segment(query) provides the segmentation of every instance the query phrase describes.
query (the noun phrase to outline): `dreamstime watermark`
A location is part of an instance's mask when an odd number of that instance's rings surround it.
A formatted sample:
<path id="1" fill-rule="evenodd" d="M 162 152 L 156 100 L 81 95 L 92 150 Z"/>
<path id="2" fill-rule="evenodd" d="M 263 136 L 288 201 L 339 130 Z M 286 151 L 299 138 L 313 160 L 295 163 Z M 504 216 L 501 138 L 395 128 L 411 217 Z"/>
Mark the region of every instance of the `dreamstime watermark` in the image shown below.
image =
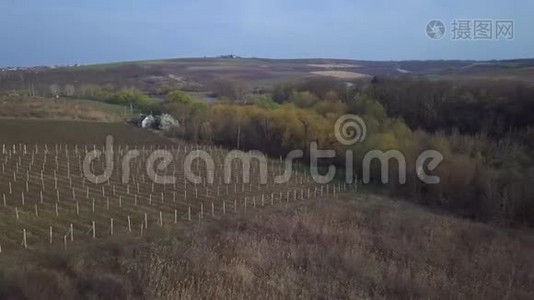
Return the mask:
<path id="1" fill-rule="evenodd" d="M 345 162 L 344 169 L 346 183 L 354 183 L 357 178 L 354 171 L 354 151 L 350 148 L 363 141 L 367 138 L 367 127 L 365 122 L 361 117 L 354 115 L 343 115 L 336 121 L 334 131 L 337 141 L 348 148 L 344 154 Z M 366 152 L 361 163 L 362 182 L 366 184 L 371 182 L 371 166 L 373 161 L 377 161 L 380 165 L 380 180 L 384 185 L 390 182 L 390 162 L 395 161 L 397 166 L 398 174 L 397 179 L 400 184 L 406 184 L 407 168 L 406 158 L 400 150 L 391 149 L 387 151 L 373 150 Z M 103 151 L 95 149 L 87 153 L 83 161 L 83 174 L 90 183 L 101 184 L 107 182 L 111 177 L 115 169 L 113 137 L 109 135 L 106 139 L 106 145 Z M 223 167 L 224 181 L 227 184 L 231 183 L 234 162 L 237 161 L 242 166 L 242 183 L 250 183 L 251 165 L 254 160 L 258 162 L 257 172 L 261 184 L 268 184 L 268 157 L 260 151 L 251 151 L 245 152 L 237 150 L 228 152 L 224 157 Z M 204 150 L 192 150 L 186 154 L 183 164 L 183 173 L 188 181 L 194 184 L 202 184 L 204 177 L 199 172 L 198 163 L 195 171 L 193 166 L 195 162 L 202 161 L 205 168 L 205 180 L 211 185 L 214 181 L 216 167 L 215 160 L 210 153 Z M 157 184 L 175 184 L 177 180 L 174 168 L 173 175 L 161 174 L 169 168 L 174 160 L 173 152 L 167 150 L 152 150 L 145 161 L 146 173 L 151 181 Z M 311 177 L 316 183 L 325 184 L 332 182 L 336 176 L 337 169 L 335 165 L 331 164 L 327 166 L 326 174 L 320 174 L 320 160 L 338 158 L 338 151 L 330 149 L 319 149 L 317 142 L 311 142 L 309 149 L 309 168 Z M 440 177 L 427 174 L 424 170 L 434 171 L 443 160 L 443 155 L 437 150 L 426 150 L 419 154 L 415 162 L 415 172 L 420 181 L 427 184 L 439 184 Z M 297 148 L 286 155 L 283 165 L 283 173 L 274 177 L 274 183 L 281 184 L 289 182 L 292 177 L 295 161 L 304 158 L 304 151 Z M 131 163 L 142 155 L 141 151 L 134 149 L 126 152 L 120 160 L 121 176 L 122 183 L 127 184 L 131 178 Z M 105 163 L 101 174 L 96 175 L 92 166 L 95 160 L 99 159 L 104 155 Z"/>
<path id="2" fill-rule="evenodd" d="M 450 23 L 450 40 L 455 41 L 481 41 L 510 40 L 514 40 L 515 36 L 515 28 L 513 20 L 487 19 L 453 19 Z M 435 19 L 428 22 L 425 27 L 425 33 L 428 38 L 435 40 L 440 40 L 447 34 L 447 27 L 443 21 Z"/>

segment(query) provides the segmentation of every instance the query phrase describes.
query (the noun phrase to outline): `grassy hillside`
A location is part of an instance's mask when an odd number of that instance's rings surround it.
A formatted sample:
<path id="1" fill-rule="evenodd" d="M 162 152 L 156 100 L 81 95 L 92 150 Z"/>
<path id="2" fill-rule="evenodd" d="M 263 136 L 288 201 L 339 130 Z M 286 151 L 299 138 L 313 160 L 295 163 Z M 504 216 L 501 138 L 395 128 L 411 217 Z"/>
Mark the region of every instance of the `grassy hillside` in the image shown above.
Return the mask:
<path id="1" fill-rule="evenodd" d="M 509 79 L 531 81 L 533 60 L 498 61 L 483 62 L 466 61 L 365 61 L 330 59 L 290 59 L 232 58 L 190 58 L 116 63 L 51 69 L 39 68 L 15 71 L 0 71 L 0 91 L 19 90 L 28 91 L 31 95 L 46 96 L 51 94 L 50 87 L 53 86 L 64 93 L 82 96 L 93 86 L 134 87 L 155 95 L 161 88 L 168 87 L 200 92 L 212 91 L 214 81 L 222 77 L 240 82 L 250 87 L 262 87 L 267 88 L 278 82 L 321 76 L 320 74 L 347 79 L 357 78 L 362 74 L 370 76 L 447 76 L 457 79 L 468 78 L 504 76 Z"/>

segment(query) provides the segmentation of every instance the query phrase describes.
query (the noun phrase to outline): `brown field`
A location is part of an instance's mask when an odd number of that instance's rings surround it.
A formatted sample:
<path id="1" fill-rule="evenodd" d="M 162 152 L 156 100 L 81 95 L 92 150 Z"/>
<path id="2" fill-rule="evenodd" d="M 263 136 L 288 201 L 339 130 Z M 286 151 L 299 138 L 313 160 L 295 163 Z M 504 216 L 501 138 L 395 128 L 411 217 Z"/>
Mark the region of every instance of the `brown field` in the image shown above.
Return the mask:
<path id="1" fill-rule="evenodd" d="M 312 74 L 324 76 L 333 77 L 343 79 L 359 79 L 371 77 L 369 75 L 360 73 L 345 71 L 314 71 L 316 72 L 311 72 Z"/>
<path id="2" fill-rule="evenodd" d="M 124 123 L 105 123 L 74 121 L 54 120 L 20 119 L 0 119 L 0 144 L 28 144 L 28 147 L 37 144 L 43 145 L 66 144 L 72 145 L 77 144 L 83 145 L 104 144 L 107 135 L 112 135 L 117 144 L 143 144 L 166 145 L 173 143 L 147 130 L 136 128 L 131 125 Z"/>
<path id="3" fill-rule="evenodd" d="M 357 68 L 361 66 L 356 64 L 351 64 L 337 63 L 339 64 L 334 63 L 330 64 L 326 63 L 322 64 L 308 64 L 309 67 L 317 68 L 332 69 L 336 69 L 353 68 Z"/>
<path id="4" fill-rule="evenodd" d="M 86 100 L 66 99 L 57 99 L 33 97 L 23 97 L 21 98 L 0 100 L 0 118 L 26 118 L 47 119 L 70 120 L 79 120 L 105 122 L 121 122 L 127 120 L 129 116 L 128 110 L 124 107 Z"/>

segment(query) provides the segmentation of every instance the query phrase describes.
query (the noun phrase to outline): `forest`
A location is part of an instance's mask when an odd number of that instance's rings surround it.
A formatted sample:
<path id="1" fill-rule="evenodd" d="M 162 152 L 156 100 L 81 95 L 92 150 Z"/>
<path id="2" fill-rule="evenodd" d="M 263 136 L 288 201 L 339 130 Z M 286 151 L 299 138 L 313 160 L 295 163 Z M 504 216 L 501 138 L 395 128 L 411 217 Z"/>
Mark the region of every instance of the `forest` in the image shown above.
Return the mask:
<path id="1" fill-rule="evenodd" d="M 344 167 L 343 152 L 350 149 L 355 153 L 354 170 L 361 170 L 363 155 L 372 150 L 397 150 L 404 154 L 408 166 L 412 165 L 419 154 L 428 149 L 438 150 L 445 158 L 435 174 L 441 178 L 438 185 L 422 184 L 413 168 L 408 168 L 406 185 L 392 179 L 384 188 L 379 184 L 380 170 L 376 164 L 371 167 L 371 182 L 394 196 L 418 203 L 447 210 L 474 220 L 495 222 L 510 225 L 534 225 L 534 138 L 534 88 L 513 82 L 478 81 L 457 83 L 450 81 L 435 81 L 419 79 L 387 79 L 375 78 L 370 82 L 345 83 L 334 80 L 314 79 L 279 84 L 265 94 L 248 96 L 245 101 L 230 98 L 210 104 L 192 98 L 183 92 L 171 92 L 161 106 L 161 110 L 171 113 L 181 121 L 182 129 L 174 134 L 198 142 L 214 143 L 244 150 L 260 150 L 274 157 L 282 156 L 294 149 L 308 150 L 310 142 L 317 142 L 319 149 L 337 150 L 338 158 L 323 161 L 324 165 L 333 163 L 340 167 Z M 365 141 L 349 147 L 337 143 L 334 134 L 334 123 L 342 114 L 354 114 L 363 118 L 367 125 L 368 137 Z M 391 179 L 398 173 L 392 163 Z"/>

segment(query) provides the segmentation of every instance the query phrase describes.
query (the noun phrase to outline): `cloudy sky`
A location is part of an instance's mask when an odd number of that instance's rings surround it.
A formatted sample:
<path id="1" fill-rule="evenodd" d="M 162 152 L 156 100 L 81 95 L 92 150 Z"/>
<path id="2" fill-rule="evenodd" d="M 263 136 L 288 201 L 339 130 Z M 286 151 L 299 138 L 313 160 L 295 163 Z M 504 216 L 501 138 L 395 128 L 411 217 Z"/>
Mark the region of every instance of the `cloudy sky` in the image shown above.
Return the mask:
<path id="1" fill-rule="evenodd" d="M 52 64 L 91 63 L 162 58 L 214 56 L 224 54 L 276 58 L 342 58 L 374 60 L 440 59 L 505 59 L 534 57 L 534 0 L 424 0 L 393 1 L 389 0 L 242 0 L 196 0 L 192 1 L 166 0 L 0 0 L 0 66 L 22 66 Z M 514 40 L 453 40 L 452 22 L 456 20 L 514 20 Z M 440 40 L 431 40 L 425 33 L 426 24 L 433 19 L 442 20 L 446 27 L 445 36 Z"/>

